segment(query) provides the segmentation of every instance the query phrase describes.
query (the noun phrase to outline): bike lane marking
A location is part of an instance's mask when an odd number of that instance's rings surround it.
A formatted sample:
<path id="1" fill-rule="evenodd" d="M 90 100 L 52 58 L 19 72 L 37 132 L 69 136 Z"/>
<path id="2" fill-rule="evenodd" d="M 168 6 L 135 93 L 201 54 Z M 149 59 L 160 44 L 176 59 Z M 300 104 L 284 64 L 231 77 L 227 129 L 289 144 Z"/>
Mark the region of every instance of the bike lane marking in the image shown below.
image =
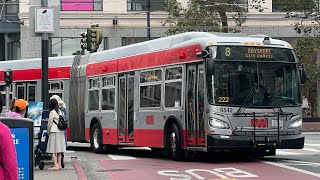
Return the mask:
<path id="1" fill-rule="evenodd" d="M 107 174 L 113 180 L 141 179 L 142 180 L 146 179 L 161 180 L 172 180 L 176 179 L 183 180 L 189 180 L 206 179 L 210 180 L 227 179 L 237 180 L 264 179 L 268 180 L 272 179 L 293 180 L 300 180 L 302 179 L 315 180 L 319 179 L 320 175 L 313 173 L 307 173 L 296 168 L 287 168 L 284 166 L 275 166 L 276 163 L 263 162 L 259 161 L 237 162 L 226 162 L 222 163 L 218 162 L 177 162 L 168 160 L 156 159 L 139 159 L 135 160 L 101 160 L 100 164 Z"/>
<path id="2" fill-rule="evenodd" d="M 317 177 L 320 177 L 320 174 L 312 172 L 297 168 L 285 165 L 285 164 L 278 163 L 267 161 L 261 161 L 261 162 L 271 165 L 287 169 L 295 171 L 306 174 Z"/>

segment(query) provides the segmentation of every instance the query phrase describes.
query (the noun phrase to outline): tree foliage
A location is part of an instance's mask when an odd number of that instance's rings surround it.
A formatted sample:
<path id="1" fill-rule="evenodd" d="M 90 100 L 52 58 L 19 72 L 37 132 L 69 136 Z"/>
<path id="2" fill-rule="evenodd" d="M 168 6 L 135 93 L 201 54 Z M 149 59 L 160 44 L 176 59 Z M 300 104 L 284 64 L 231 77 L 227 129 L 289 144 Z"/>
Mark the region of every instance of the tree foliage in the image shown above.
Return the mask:
<path id="1" fill-rule="evenodd" d="M 168 16 L 164 24 L 170 27 L 167 34 L 175 34 L 179 33 L 192 31 L 211 32 L 226 32 L 233 31 L 231 32 L 240 31 L 236 27 L 241 27 L 241 26 L 245 21 L 245 14 L 246 8 L 236 4 L 240 0 L 217 0 L 213 1 L 209 0 L 190 0 L 186 8 L 183 8 L 181 4 L 176 0 L 165 0 L 164 9 L 168 12 Z M 230 28 L 229 27 L 227 13 L 232 12 L 232 17 L 235 22 L 236 28 Z"/>
<path id="2" fill-rule="evenodd" d="M 301 38 L 298 39 L 297 44 L 296 51 L 300 58 L 301 63 L 303 64 L 306 70 L 308 79 L 307 83 L 305 87 L 308 89 L 312 89 L 312 88 L 316 87 L 317 83 L 320 79 L 320 69 L 318 64 L 318 60 L 320 51 L 319 46 L 320 48 L 320 22 L 318 21 L 313 21 L 313 23 L 308 23 L 311 21 L 304 22 L 306 21 L 302 20 L 300 21 L 295 23 L 295 29 L 297 33 L 301 35 Z"/>

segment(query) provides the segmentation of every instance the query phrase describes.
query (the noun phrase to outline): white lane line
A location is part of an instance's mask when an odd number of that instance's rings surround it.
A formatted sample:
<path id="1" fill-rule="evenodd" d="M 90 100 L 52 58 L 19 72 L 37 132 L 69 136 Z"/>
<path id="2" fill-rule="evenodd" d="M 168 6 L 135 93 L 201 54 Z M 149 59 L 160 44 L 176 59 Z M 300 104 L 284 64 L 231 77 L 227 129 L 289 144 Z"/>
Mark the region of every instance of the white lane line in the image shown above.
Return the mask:
<path id="1" fill-rule="evenodd" d="M 151 150 L 151 148 L 147 147 L 123 147 L 119 149 L 123 149 L 136 150 Z"/>
<path id="2" fill-rule="evenodd" d="M 320 150 L 309 148 L 303 148 L 302 150 L 310 151 L 315 152 L 320 152 Z"/>
<path id="3" fill-rule="evenodd" d="M 276 151 L 276 155 L 299 155 L 302 153 L 291 152 L 278 150 Z"/>
<path id="4" fill-rule="evenodd" d="M 128 160 L 137 159 L 131 156 L 127 156 L 115 155 L 108 155 L 111 159 L 116 160 Z"/>
<path id="5" fill-rule="evenodd" d="M 320 144 L 303 144 L 307 146 L 320 147 Z"/>
<path id="6" fill-rule="evenodd" d="M 69 150 L 68 150 L 64 153 L 75 153 L 75 151 Z"/>
<path id="7" fill-rule="evenodd" d="M 272 162 L 268 161 L 260 161 L 263 163 L 279 167 L 291 170 L 302 173 L 317 177 L 320 177 L 320 174 L 304 170 L 298 168 L 292 167 L 282 164 Z"/>

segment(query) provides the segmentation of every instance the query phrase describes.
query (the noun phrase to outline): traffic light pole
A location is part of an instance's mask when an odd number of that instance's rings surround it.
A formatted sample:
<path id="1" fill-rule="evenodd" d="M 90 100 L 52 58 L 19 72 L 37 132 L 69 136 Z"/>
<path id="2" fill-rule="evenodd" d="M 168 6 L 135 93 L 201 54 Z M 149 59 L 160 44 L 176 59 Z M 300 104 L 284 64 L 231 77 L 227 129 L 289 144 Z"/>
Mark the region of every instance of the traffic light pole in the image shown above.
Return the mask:
<path id="1" fill-rule="evenodd" d="M 42 72 L 42 95 L 43 109 L 45 110 L 49 109 L 49 91 L 48 72 L 48 64 L 49 48 L 48 33 L 43 33 L 45 34 L 42 34 Z M 48 1 L 46 0 L 41 0 L 41 6 L 44 7 L 48 7 Z"/>
<path id="2" fill-rule="evenodd" d="M 150 27 L 151 29 L 150 24 L 150 0 L 146 0 L 147 15 L 147 36 L 148 40 L 151 40 L 151 32 Z"/>

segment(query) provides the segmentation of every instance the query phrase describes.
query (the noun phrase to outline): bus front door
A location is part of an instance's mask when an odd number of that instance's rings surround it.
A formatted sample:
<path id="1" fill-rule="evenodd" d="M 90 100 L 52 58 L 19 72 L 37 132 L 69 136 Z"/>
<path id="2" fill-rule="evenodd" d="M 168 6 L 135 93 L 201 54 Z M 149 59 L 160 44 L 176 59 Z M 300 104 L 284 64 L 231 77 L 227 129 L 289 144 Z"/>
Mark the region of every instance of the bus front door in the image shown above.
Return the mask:
<path id="1" fill-rule="evenodd" d="M 186 114 L 187 136 L 187 146 L 192 147 L 201 147 L 205 146 L 205 133 L 204 110 L 204 70 L 203 65 L 190 65 L 187 69 L 187 82 L 186 105 L 186 110 L 187 108 Z"/>
<path id="2" fill-rule="evenodd" d="M 119 144 L 128 143 L 133 144 L 134 142 L 134 89 L 134 73 L 128 73 L 130 74 L 125 74 L 119 75 L 118 86 L 119 87 L 118 92 L 119 93 L 118 97 L 118 111 L 117 109 L 118 115 L 118 142 Z"/>

